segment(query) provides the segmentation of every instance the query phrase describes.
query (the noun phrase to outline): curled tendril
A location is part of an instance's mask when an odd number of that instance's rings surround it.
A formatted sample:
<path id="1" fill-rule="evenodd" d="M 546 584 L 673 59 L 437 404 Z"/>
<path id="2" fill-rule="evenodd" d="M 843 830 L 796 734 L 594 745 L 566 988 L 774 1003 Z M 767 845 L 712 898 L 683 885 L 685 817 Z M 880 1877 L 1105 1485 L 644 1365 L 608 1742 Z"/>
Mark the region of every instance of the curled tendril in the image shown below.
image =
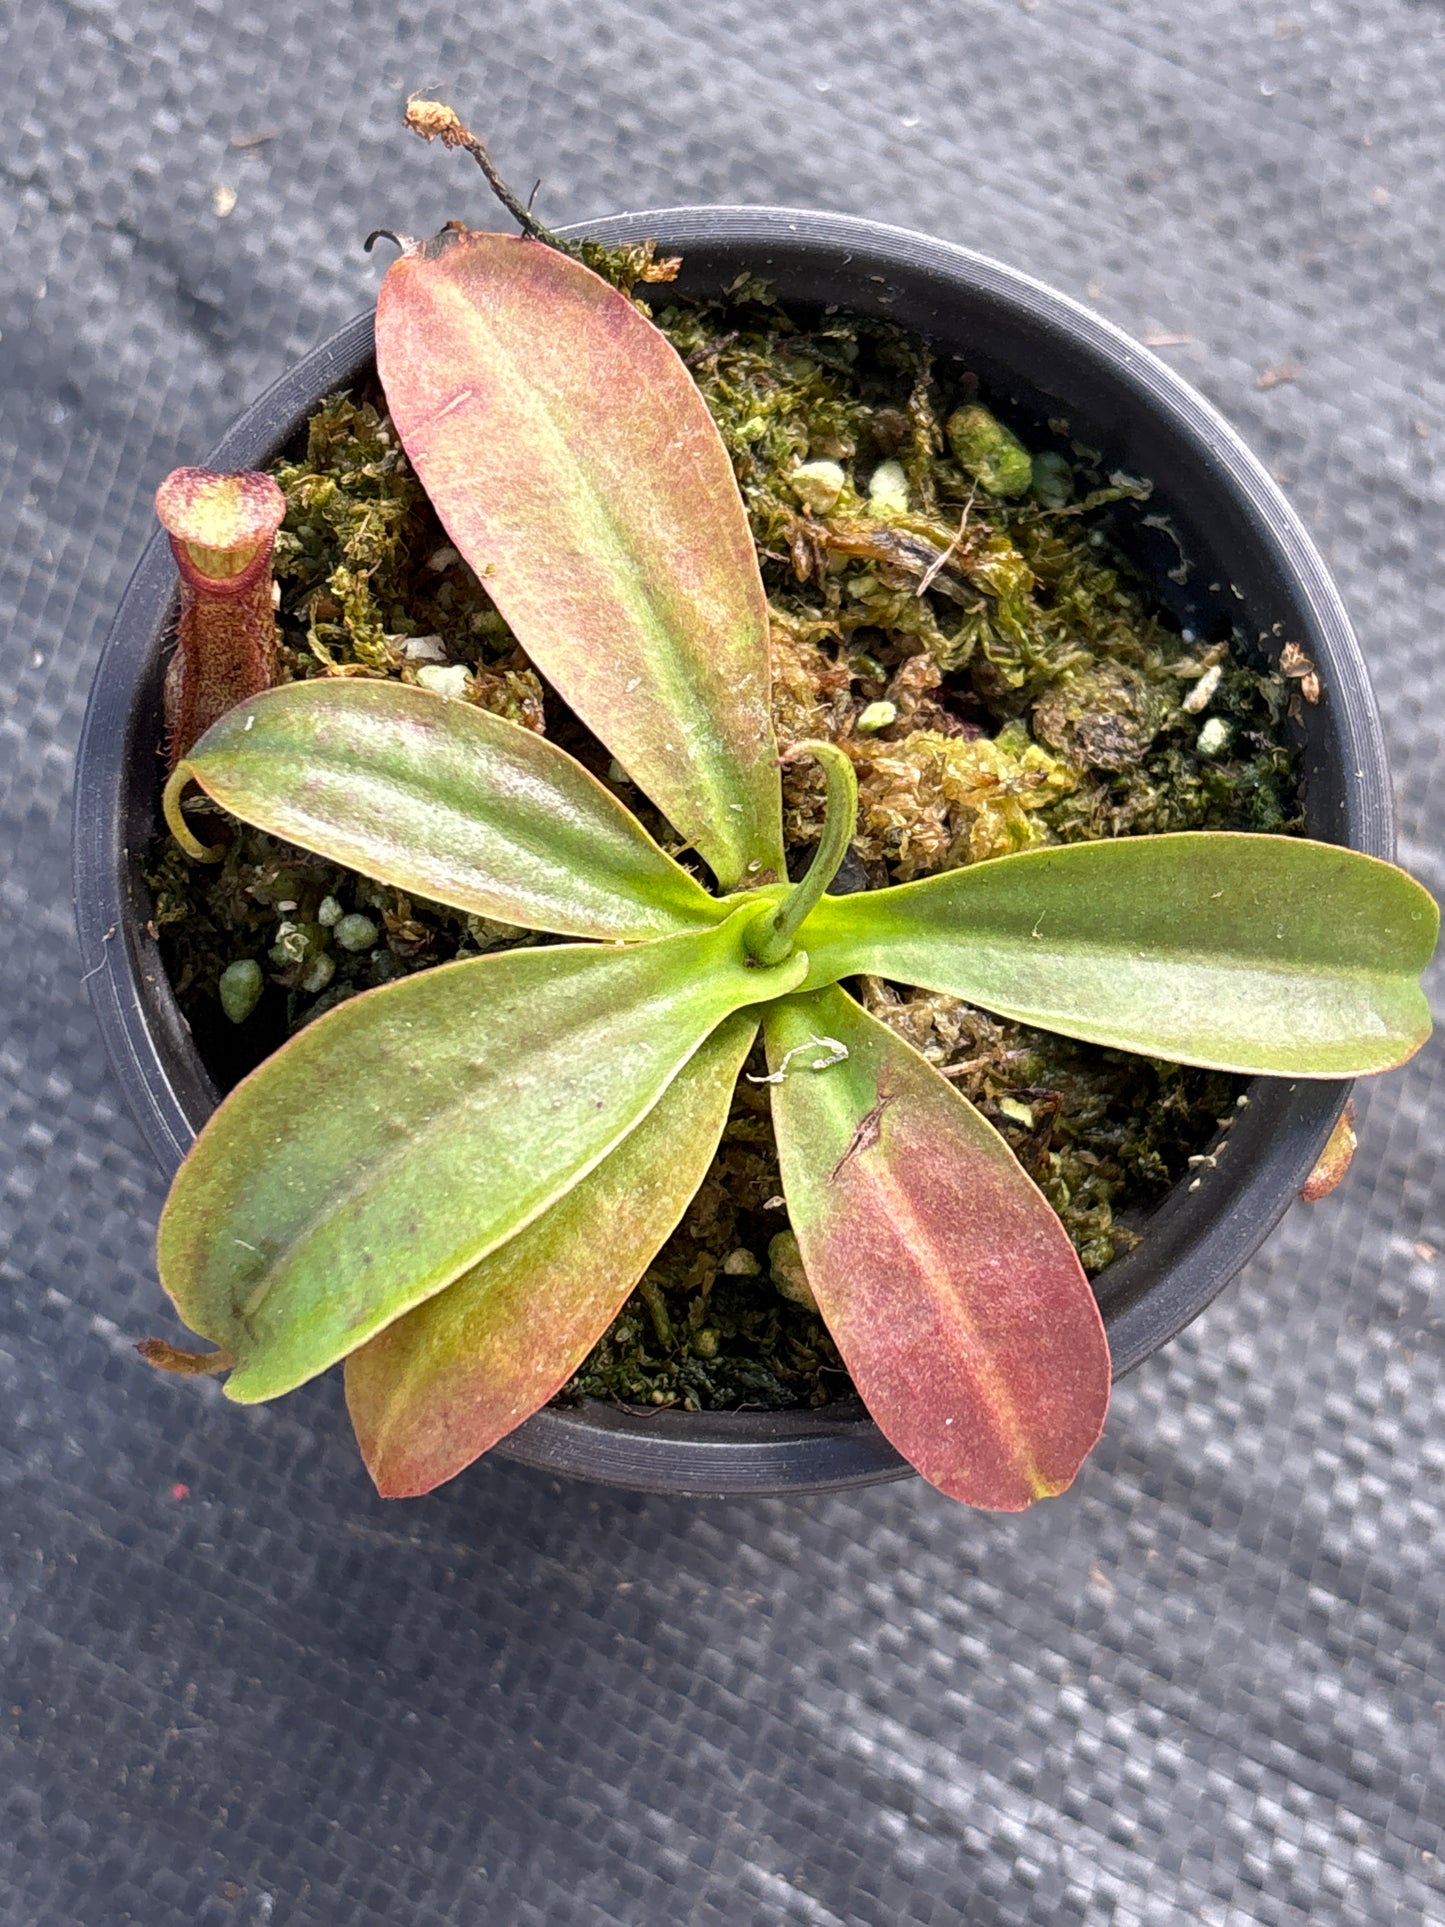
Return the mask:
<path id="1" fill-rule="evenodd" d="M 826 780 L 825 816 L 821 838 L 808 872 L 780 902 L 766 911 L 752 924 L 745 939 L 749 952 L 759 964 L 779 964 L 791 954 L 800 927 L 825 892 L 847 854 L 856 829 L 858 789 L 852 761 L 838 745 L 824 741 L 804 741 L 793 746 L 783 759 L 788 762 L 808 754 L 822 766 Z"/>

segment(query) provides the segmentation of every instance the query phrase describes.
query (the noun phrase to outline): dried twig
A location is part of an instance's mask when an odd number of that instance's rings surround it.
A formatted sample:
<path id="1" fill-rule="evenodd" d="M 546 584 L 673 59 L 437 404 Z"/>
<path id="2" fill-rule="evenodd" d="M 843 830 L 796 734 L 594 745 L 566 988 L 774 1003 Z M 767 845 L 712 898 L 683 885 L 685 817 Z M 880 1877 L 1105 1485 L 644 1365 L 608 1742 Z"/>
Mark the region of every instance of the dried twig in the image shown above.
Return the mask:
<path id="1" fill-rule="evenodd" d="M 499 175 L 484 143 L 469 130 L 450 106 L 434 100 L 413 98 L 407 102 L 406 125 L 428 142 L 439 139 L 448 147 L 463 149 L 477 162 L 495 196 L 518 223 L 525 235 L 566 252 L 561 240 L 532 215 L 530 202 L 524 204 Z"/>

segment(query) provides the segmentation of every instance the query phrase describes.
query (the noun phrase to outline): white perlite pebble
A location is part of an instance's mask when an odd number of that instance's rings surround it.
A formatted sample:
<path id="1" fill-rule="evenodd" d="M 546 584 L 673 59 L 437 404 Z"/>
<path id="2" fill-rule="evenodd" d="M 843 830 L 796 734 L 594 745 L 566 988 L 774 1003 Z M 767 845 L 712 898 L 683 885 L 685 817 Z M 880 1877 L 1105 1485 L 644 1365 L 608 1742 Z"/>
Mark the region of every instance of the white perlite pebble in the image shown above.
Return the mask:
<path id="1" fill-rule="evenodd" d="M 464 699 L 467 693 L 468 673 L 464 666 L 427 664 L 418 670 L 416 678 L 418 685 L 446 697 Z"/>
<path id="2" fill-rule="evenodd" d="M 1181 706 L 1186 713 L 1197 714 L 1205 710 L 1216 691 L 1223 675 L 1223 664 L 1217 664 L 1204 672 L 1183 699 Z"/>
<path id="3" fill-rule="evenodd" d="M 868 487 L 870 505 L 875 512 L 901 514 L 907 511 L 909 504 L 907 477 L 900 462 L 890 460 L 882 463 L 872 474 Z"/>
<path id="4" fill-rule="evenodd" d="M 414 663 L 445 663 L 447 659 L 446 649 L 439 635 L 431 634 L 404 638 L 400 645 L 400 653 L 406 661 Z"/>
<path id="5" fill-rule="evenodd" d="M 805 507 L 819 514 L 826 514 L 836 505 L 845 483 L 845 472 L 837 462 L 829 460 L 818 460 L 801 464 L 790 477 L 791 488 Z"/>

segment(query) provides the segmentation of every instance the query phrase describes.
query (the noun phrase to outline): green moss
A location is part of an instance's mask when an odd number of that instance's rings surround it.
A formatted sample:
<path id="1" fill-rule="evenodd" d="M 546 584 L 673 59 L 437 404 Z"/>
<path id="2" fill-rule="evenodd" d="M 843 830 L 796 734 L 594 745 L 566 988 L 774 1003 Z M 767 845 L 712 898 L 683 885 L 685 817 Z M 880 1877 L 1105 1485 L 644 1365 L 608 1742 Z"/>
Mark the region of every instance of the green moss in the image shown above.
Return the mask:
<path id="1" fill-rule="evenodd" d="M 679 1404 L 690 1410 L 745 1405 L 775 1407 L 822 1404 L 849 1385 L 840 1360 L 816 1313 L 782 1296 L 771 1278 L 768 1244 L 787 1224 L 765 1089 L 741 1078 L 717 1158 L 679 1227 L 624 1310 L 573 1381 L 576 1392 L 638 1404 Z M 767 1070 L 760 1048 L 747 1067 L 755 1075 Z"/>
<path id="2" fill-rule="evenodd" d="M 1127 518 L 1178 546 L 1141 480 L 1102 469 L 1056 422 L 1038 448 L 983 407 L 970 373 L 884 322 L 784 312 L 764 284 L 744 276 L 721 302 L 669 302 L 656 317 L 692 370 L 730 451 L 757 543 L 772 611 L 776 723 L 781 744 L 822 736 L 845 747 L 859 775 L 859 832 L 838 888 L 877 886 L 1042 843 L 1191 828 L 1298 831 L 1298 768 L 1285 740 L 1286 683 L 1252 666 L 1227 628 L 1201 642 L 1173 625 L 1119 538 Z M 477 579 L 452 549 L 403 457 L 374 391 L 329 397 L 311 421 L 305 454 L 276 468 L 289 508 L 277 546 L 284 662 L 289 675 L 362 674 L 425 682 L 440 673 L 466 698 L 554 736 L 621 794 L 664 841 L 670 832 L 596 742 L 543 688 Z M 386 978 L 536 936 L 411 899 L 233 823 L 225 862 L 205 870 L 158 841 L 150 880 L 166 966 L 208 1063 L 227 1084 L 321 1010 Z M 1056 1208 L 1091 1274 L 1137 1241 L 1144 1218 L 1232 1112 L 1241 1080 L 1098 1049 L 1000 1021 L 956 1000 L 870 981 L 858 986 L 866 1005 L 947 1073 L 1002 1133 Z M 835 1349 L 786 1264 L 787 1226 L 764 1088 L 741 1081 L 715 1164 L 678 1229 L 570 1389 L 647 1406 L 817 1405 L 849 1388 Z M 807 760 L 784 772 L 790 868 L 799 873 L 822 826 L 822 772 Z M 588 260 L 623 289 L 670 276 L 649 250 L 593 251 Z M 260 966 L 266 988 L 240 1024 L 222 1014 L 220 979 L 242 959 Z M 377 926 L 375 945 L 350 947 L 360 916 Z"/>
<path id="3" fill-rule="evenodd" d="M 273 470 L 287 497 L 287 512 L 276 542 L 274 567 L 282 595 L 281 627 L 291 674 L 367 673 L 423 684 L 441 668 L 461 668 L 471 700 L 533 728 L 542 724 L 542 687 L 472 570 L 450 545 L 376 400 L 343 393 L 330 397 L 310 420 L 305 455 Z"/>

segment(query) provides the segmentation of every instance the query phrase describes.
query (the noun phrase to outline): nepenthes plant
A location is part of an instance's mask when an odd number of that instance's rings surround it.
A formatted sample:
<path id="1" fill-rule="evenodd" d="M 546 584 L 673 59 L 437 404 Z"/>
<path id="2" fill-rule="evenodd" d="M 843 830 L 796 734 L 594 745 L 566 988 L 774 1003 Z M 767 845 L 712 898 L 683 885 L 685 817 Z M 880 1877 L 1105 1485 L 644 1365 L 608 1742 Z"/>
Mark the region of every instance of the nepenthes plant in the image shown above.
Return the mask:
<path id="1" fill-rule="evenodd" d="M 1390 1069 L 1416 1050 L 1430 1027 L 1419 979 L 1439 920 L 1428 894 L 1393 865 L 1299 837 L 1194 831 L 1029 849 L 886 888 L 829 894 L 854 837 L 858 789 L 847 742 L 800 743 L 826 784 L 821 834 L 804 876 L 788 879 L 764 587 L 732 463 L 694 380 L 670 343 L 619 289 L 544 238 L 448 228 L 391 265 L 377 306 L 377 364 L 393 425 L 440 519 L 534 665 L 677 833 L 670 855 L 605 784 L 545 736 L 435 690 L 340 676 L 267 688 L 270 605 L 257 589 L 278 515 L 261 479 L 185 472 L 160 503 L 186 584 L 165 816 L 194 860 L 213 854 L 183 814 L 192 783 L 232 816 L 419 897 L 563 940 L 442 965 L 349 998 L 303 1029 L 224 1100 L 178 1174 L 159 1227 L 160 1278 L 188 1324 L 220 1349 L 199 1359 L 154 1345 L 156 1362 L 228 1372 L 226 1392 L 243 1403 L 277 1397 L 345 1359 L 347 1398 L 364 1457 L 383 1494 L 420 1494 L 464 1468 L 566 1384 L 674 1229 L 705 1176 L 759 1030 L 787 1208 L 810 1291 L 867 1408 L 899 1452 L 941 1490 L 969 1504 L 1015 1510 L 1067 1487 L 1102 1430 L 1110 1388 L 1108 1345 L 1090 1284 L 1055 1212 L 978 1109 L 846 988 L 861 975 L 924 988 L 1072 1038 L 1192 1065 L 1270 1076 L 1336 1078 Z"/>

